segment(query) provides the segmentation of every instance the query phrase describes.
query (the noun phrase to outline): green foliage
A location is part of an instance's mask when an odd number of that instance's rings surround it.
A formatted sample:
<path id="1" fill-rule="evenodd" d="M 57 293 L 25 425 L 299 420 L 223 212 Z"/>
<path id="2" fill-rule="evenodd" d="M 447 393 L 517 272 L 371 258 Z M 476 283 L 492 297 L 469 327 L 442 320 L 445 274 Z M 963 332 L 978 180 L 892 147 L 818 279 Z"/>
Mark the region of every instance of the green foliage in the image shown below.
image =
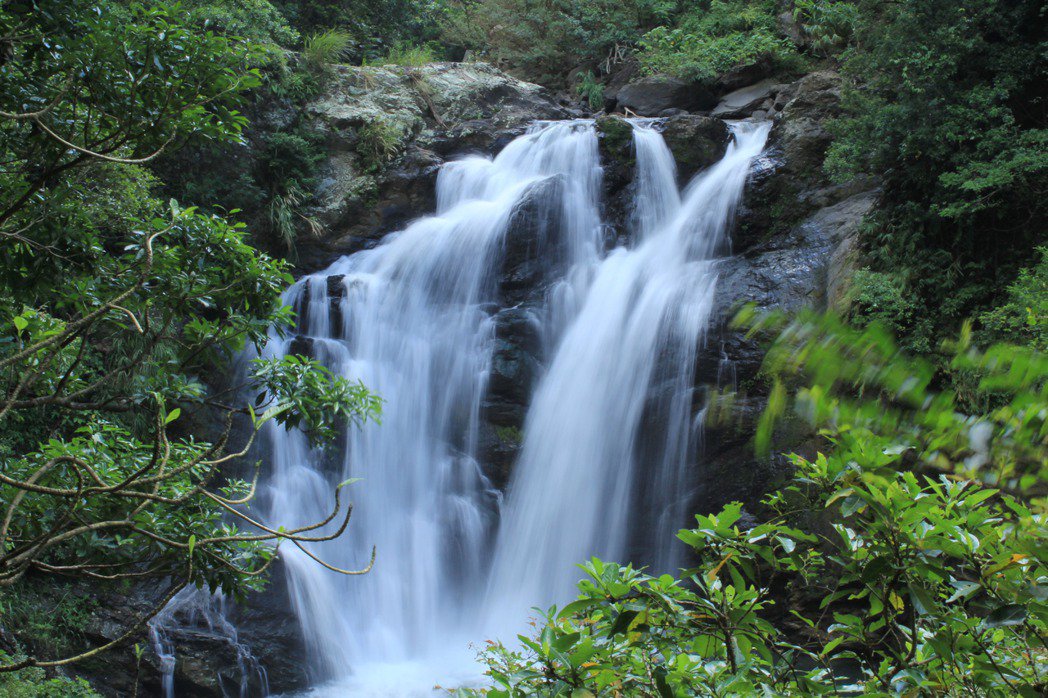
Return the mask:
<path id="1" fill-rule="evenodd" d="M 683 15 L 675 26 L 660 26 L 648 32 L 640 41 L 639 59 L 648 72 L 672 74 L 683 78 L 708 82 L 734 67 L 763 59 L 783 61 L 793 54 L 793 46 L 779 35 L 776 20 L 777 3 L 763 0 L 713 0 L 708 7 L 698 6 Z"/>
<path id="2" fill-rule="evenodd" d="M 814 51 L 826 55 L 839 51 L 846 47 L 860 20 L 859 9 L 855 3 L 850 1 L 822 0 L 794 0 L 793 17 L 801 23 Z"/>
<path id="3" fill-rule="evenodd" d="M 300 39 L 298 32 L 290 26 L 281 12 L 268 0 L 183 0 L 182 5 L 188 12 L 188 18 L 193 23 L 229 36 L 240 37 L 259 44 L 286 47 L 294 46 Z"/>
<path id="4" fill-rule="evenodd" d="M 438 38 L 439 25 L 446 11 L 446 0 L 273 0 L 292 24 L 305 35 L 317 34 L 335 28 L 351 36 L 346 58 L 353 61 L 371 60 L 387 54 L 395 47 L 402 44 L 423 45 Z"/>
<path id="5" fill-rule="evenodd" d="M 908 337 L 908 346 L 926 353 L 933 347 L 927 321 L 920 317 L 908 289 L 902 287 L 897 278 L 886 273 L 862 269 L 855 272 L 850 280 L 848 317 L 855 326 L 864 327 L 872 323 L 879 323 L 897 335 L 902 334 Z"/>
<path id="6" fill-rule="evenodd" d="M 100 698 L 100 694 L 96 693 L 84 679 L 73 679 L 62 677 L 48 679 L 43 669 L 37 668 L 27 668 L 8 673 L 0 673 L 0 698 Z M 12 657 L 0 651 L 0 662 L 7 664 L 13 660 L 18 661 L 21 657 Z"/>
<path id="7" fill-rule="evenodd" d="M 894 274 L 909 292 L 917 314 L 930 320 L 936 339 L 953 335 L 965 318 L 979 316 L 1003 300 L 1003 291 L 1021 267 L 1031 264 L 1034 245 L 1041 242 L 1048 190 L 1044 84 L 1046 77 L 1045 47 L 1043 3 L 1025 0 L 1019 2 L 932 0 L 914 3 L 888 3 L 860 0 L 852 47 L 845 52 L 844 71 L 851 83 L 844 95 L 845 116 L 830 127 L 836 137 L 825 162 L 831 174 L 843 180 L 863 171 L 881 173 L 886 184 L 882 210 L 865 241 L 872 270 Z"/>
<path id="8" fill-rule="evenodd" d="M 520 428 L 509 426 L 499 426 L 494 429 L 498 440 L 520 445 L 523 441 L 523 433 Z"/>
<path id="9" fill-rule="evenodd" d="M 579 83 L 576 87 L 576 94 L 584 100 L 592 111 L 597 111 L 603 108 L 604 102 L 604 86 L 596 78 L 592 71 L 587 71 L 582 77 Z"/>
<path id="10" fill-rule="evenodd" d="M 1042 351 L 1048 351 L 1048 247 L 1039 247 L 1040 259 L 1035 267 L 1021 270 L 1015 282 L 1008 287 L 1008 298 L 1004 304 L 981 315 L 980 320 L 984 332 L 994 340 L 1025 344 Z"/>
<path id="11" fill-rule="evenodd" d="M 54 575 L 105 584 L 145 581 L 163 585 L 153 613 L 187 584 L 223 590 L 235 599 L 258 585 L 279 544 L 314 528 L 288 530 L 263 528 L 246 513 L 255 484 L 227 478 L 266 423 L 301 426 L 315 445 L 324 446 L 340 427 L 377 416 L 379 404 L 362 386 L 326 372 L 318 363 L 297 358 L 259 363 L 226 385 L 213 369 L 288 328 L 293 316 L 280 297 L 290 279 L 285 264 L 261 254 L 247 243 L 245 225 L 155 198 L 158 179 L 142 168 L 174 143 L 189 137 L 238 144 L 246 121 L 240 110 L 246 91 L 261 85 L 255 63 L 266 59 L 267 51 L 237 37 L 202 30 L 180 5 L 36 1 L 5 3 L 0 11 L 3 63 L 0 67 L 0 261 L 0 510 L 0 586 L 8 590 Z M 316 164 L 307 144 L 294 133 L 272 139 L 265 160 L 274 189 L 305 178 Z M 38 642 L 26 657 L 0 664 L 0 676 L 34 666 L 55 666 L 87 658 L 134 636 L 150 616 L 147 612 L 111 641 L 57 661 L 35 656 L 49 648 Z M 21 618 L 29 634 L 64 615 L 62 602 L 19 615 L 16 596 L 5 595 L 5 621 Z"/>
<path id="12" fill-rule="evenodd" d="M 352 46 L 353 36 L 347 32 L 335 29 L 330 30 L 309 36 L 304 42 L 301 55 L 303 61 L 308 68 L 315 71 L 323 71 L 328 69 L 333 65 L 347 59 Z"/>
<path id="13" fill-rule="evenodd" d="M 696 516 L 696 527 L 677 536 L 690 547 L 694 565 L 677 576 L 655 576 L 595 559 L 585 565 L 577 601 L 541 612 L 535 636 L 520 636 L 520 650 L 493 642 L 482 656 L 495 686 L 483 693 L 492 697 L 606 695 L 926 695 L 1040 696 L 1048 666 L 1048 604 L 1043 499 L 1030 503 L 1026 496 L 1043 496 L 1048 448 L 1048 356 L 1004 345 L 980 353 L 961 341 L 955 348 L 955 364 L 982 372 L 982 388 L 1006 397 L 999 408 L 977 415 L 960 414 L 951 394 L 929 392 L 930 365 L 901 355 L 887 334 L 873 326 L 854 331 L 830 316 L 807 315 L 792 321 L 749 313 L 739 319 L 756 331 L 772 329 L 778 333 L 764 369 L 782 385 L 785 378 L 804 385 L 793 400 L 772 399 L 764 429 L 791 404 L 822 433 L 826 450 L 811 460 L 793 455 L 793 480 L 764 499 L 765 522 L 753 521 L 736 502 L 713 515 Z"/>
<path id="14" fill-rule="evenodd" d="M 433 44 L 413 45 L 406 43 L 397 43 L 384 57 L 372 60 L 365 60 L 363 65 L 391 65 L 411 67 L 419 67 L 436 61 L 438 50 Z"/>
<path id="15" fill-rule="evenodd" d="M 7 631 L 16 633 L 19 638 L 37 647 L 44 646 L 54 652 L 69 651 L 68 640 L 73 637 L 82 639 L 92 612 L 97 606 L 97 602 L 93 597 L 83 595 L 72 589 L 64 589 L 57 600 L 32 584 L 24 581 L 0 592 L 0 616 Z"/>
<path id="16" fill-rule="evenodd" d="M 592 0 L 582 3 L 558 0 L 536 4 L 527 0 L 480 0 L 476 2 L 452 1 L 444 26 L 446 40 L 502 65 L 527 79 L 545 84 L 561 84 L 568 71 L 581 63 L 614 62 L 618 48 L 632 47 L 644 32 L 672 18 L 678 3 L 667 0 Z"/>
<path id="17" fill-rule="evenodd" d="M 379 118 L 362 126 L 358 131 L 358 138 L 356 149 L 361 158 L 366 172 L 374 172 L 395 158 L 400 152 L 403 146 L 404 135 L 396 125 L 387 120 Z"/>

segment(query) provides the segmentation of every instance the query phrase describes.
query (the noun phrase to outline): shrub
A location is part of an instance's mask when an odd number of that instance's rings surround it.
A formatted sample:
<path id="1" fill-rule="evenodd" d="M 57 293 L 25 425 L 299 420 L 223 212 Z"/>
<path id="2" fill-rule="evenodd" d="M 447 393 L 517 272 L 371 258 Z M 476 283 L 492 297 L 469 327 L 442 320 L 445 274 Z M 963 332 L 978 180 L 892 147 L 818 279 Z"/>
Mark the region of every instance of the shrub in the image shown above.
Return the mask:
<path id="1" fill-rule="evenodd" d="M 403 134 L 397 126 L 382 118 L 378 118 L 361 127 L 358 133 L 357 152 L 361 157 L 365 170 L 369 172 L 375 172 L 398 155 L 403 145 Z"/>
<path id="2" fill-rule="evenodd" d="M 349 33 L 335 28 L 327 31 L 309 36 L 304 43 L 302 51 L 302 60 L 309 69 L 316 71 L 325 71 L 338 62 L 347 59 L 353 46 L 353 36 Z"/>
<path id="3" fill-rule="evenodd" d="M 697 7 L 684 14 L 675 26 L 659 26 L 641 37 L 639 59 L 648 72 L 671 74 L 682 78 L 709 82 L 734 67 L 752 62 L 763 57 L 768 57 L 781 63 L 794 55 L 793 46 L 786 40 L 779 37 L 776 16 L 776 3 L 759 0 L 713 0 L 707 8 Z"/>
<path id="4" fill-rule="evenodd" d="M 592 71 L 587 71 L 582 77 L 579 83 L 576 87 L 576 94 L 583 98 L 591 110 L 596 111 L 603 108 L 604 100 L 604 85 L 598 81 Z"/>
<path id="5" fill-rule="evenodd" d="M 1001 406 L 984 414 L 963 415 L 951 394 L 930 391 L 931 366 L 899 353 L 889 335 L 874 326 L 858 332 L 831 317 L 807 313 L 793 322 L 745 314 L 739 319 L 754 330 L 774 329 L 777 335 L 764 369 L 777 381 L 760 437 L 790 404 L 824 435 L 823 452 L 811 459 L 793 455 L 794 477 L 764 500 L 764 522 L 755 521 L 735 502 L 713 514 L 696 516 L 696 526 L 677 535 L 691 549 L 693 565 L 679 574 L 654 577 L 634 568 L 592 559 L 585 565 L 578 598 L 563 608 L 538 609 L 537 632 L 520 636 L 520 650 L 493 641 L 482 655 L 494 684 L 488 698 L 597 695 L 709 696 L 920 695 L 1040 696 L 1047 668 L 1048 564 L 1041 549 L 1048 530 L 1041 506 L 1024 498 L 1043 495 L 1048 456 L 1048 356 L 1002 345 L 983 352 L 972 349 L 964 338 L 954 346 L 954 365 L 982 372 L 982 387 L 1008 396 Z M 786 376 L 807 386 L 790 401 L 781 387 Z"/>
<path id="6" fill-rule="evenodd" d="M 391 65 L 411 67 L 418 67 L 437 61 L 437 50 L 432 44 L 414 45 L 399 43 L 391 49 L 384 58 L 369 61 L 365 61 L 365 65 Z"/>

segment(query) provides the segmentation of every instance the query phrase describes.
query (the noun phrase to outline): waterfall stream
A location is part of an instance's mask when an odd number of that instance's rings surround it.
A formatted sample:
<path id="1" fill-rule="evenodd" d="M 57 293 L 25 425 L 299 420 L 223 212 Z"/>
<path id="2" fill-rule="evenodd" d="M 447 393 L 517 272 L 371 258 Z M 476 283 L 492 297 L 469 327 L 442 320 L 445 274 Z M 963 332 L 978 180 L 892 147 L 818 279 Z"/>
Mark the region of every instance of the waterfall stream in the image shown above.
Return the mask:
<path id="1" fill-rule="evenodd" d="M 579 563 L 593 555 L 633 560 L 667 570 L 674 568 L 673 532 L 687 521 L 690 488 L 689 467 L 695 459 L 694 363 L 711 310 L 716 276 L 714 257 L 724 248 L 727 229 L 752 160 L 763 148 L 769 125 L 739 123 L 725 157 L 679 192 L 673 159 L 651 119 L 634 121 L 635 171 L 630 245 L 603 252 L 597 133 L 591 121 L 538 123 L 492 158 L 469 157 L 445 164 L 437 178 L 437 212 L 295 284 L 284 298 L 299 314 L 298 337 L 271 337 L 266 355 L 306 352 L 339 374 L 360 380 L 384 400 L 382 423 L 348 431 L 338 453 L 311 452 L 302 434 L 267 425 L 269 478 L 261 505 L 268 520 L 290 528 L 324 519 L 331 509 L 333 484 L 357 477 L 346 493 L 355 506 L 349 530 L 339 540 L 313 545 L 312 551 L 340 568 L 365 566 L 373 544 L 378 551 L 375 569 L 366 576 L 344 577 L 326 570 L 290 546 L 281 549 L 294 610 L 307 640 L 316 680 L 331 696 L 416 694 L 477 679 L 476 648 L 487 637 L 513 638 L 533 607 L 570 601 Z M 487 480 L 477 457 L 482 405 L 492 367 L 499 274 L 512 218 L 527 199 L 535 217 L 557 220 L 557 241 L 541 259 L 546 268 L 559 270 L 536 317 L 549 355 L 526 416 L 522 448 L 505 497 Z M 558 182 L 543 196 L 533 196 L 544 182 Z"/>

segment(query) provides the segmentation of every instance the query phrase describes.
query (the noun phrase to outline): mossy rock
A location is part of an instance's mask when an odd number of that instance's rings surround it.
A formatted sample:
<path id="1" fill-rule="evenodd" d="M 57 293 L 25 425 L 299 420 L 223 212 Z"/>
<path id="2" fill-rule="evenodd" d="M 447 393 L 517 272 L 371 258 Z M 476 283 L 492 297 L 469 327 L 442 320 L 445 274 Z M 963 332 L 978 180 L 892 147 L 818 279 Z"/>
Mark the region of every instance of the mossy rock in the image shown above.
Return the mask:
<path id="1" fill-rule="evenodd" d="M 673 154 L 682 180 L 686 182 L 698 172 L 712 165 L 722 158 L 731 139 L 730 131 L 722 120 L 710 117 L 695 115 L 678 115 L 666 119 L 663 126 L 663 138 Z"/>
<path id="2" fill-rule="evenodd" d="M 596 118 L 595 126 L 599 140 L 598 144 L 601 162 L 604 169 L 605 188 L 610 196 L 626 186 L 632 178 L 636 159 L 633 143 L 633 126 L 621 116 L 608 115 Z"/>

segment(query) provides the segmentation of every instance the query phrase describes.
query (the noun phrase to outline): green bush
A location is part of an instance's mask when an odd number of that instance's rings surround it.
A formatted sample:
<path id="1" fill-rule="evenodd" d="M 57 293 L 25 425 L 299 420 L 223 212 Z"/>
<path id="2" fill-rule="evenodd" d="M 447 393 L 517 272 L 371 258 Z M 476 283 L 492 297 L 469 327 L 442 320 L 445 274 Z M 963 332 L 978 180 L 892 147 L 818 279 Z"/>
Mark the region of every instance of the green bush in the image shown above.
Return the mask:
<path id="1" fill-rule="evenodd" d="M 829 173 L 842 182 L 866 171 L 881 175 L 885 191 L 875 224 L 864 238 L 869 268 L 894 275 L 906 287 L 916 314 L 928 321 L 935 339 L 953 336 L 965 318 L 982 316 L 1001 301 L 1001 289 L 1036 258 L 1035 245 L 1043 243 L 1043 221 L 1048 215 L 1048 131 L 1045 127 L 1043 86 L 1048 72 L 1043 56 L 1043 4 L 1034 0 L 933 0 L 899 3 L 858 0 L 853 44 L 844 54 L 843 116 L 828 127 L 835 136 L 825 162 Z"/>
<path id="2" fill-rule="evenodd" d="M 100 694 L 94 691 L 88 683 L 82 679 L 73 679 L 64 677 L 48 678 L 42 668 L 28 668 L 8 673 L 0 673 L 0 698 L 101 698 Z M 0 651 L 0 663 L 9 663 L 13 659 Z M 20 657 L 13 657 L 17 661 Z"/>
<path id="3" fill-rule="evenodd" d="M 981 315 L 980 320 L 984 331 L 993 341 L 1006 341 L 1025 344 L 1048 352 L 1048 247 L 1039 247 L 1040 258 L 1036 266 L 1021 270 L 1016 281 L 1008 287 L 1008 297 L 1004 304 Z"/>
<path id="4" fill-rule="evenodd" d="M 747 64 L 765 57 L 781 63 L 794 55 L 794 47 L 778 34 L 776 15 L 777 3 L 760 0 L 713 0 L 706 9 L 700 5 L 683 14 L 675 26 L 660 26 L 646 33 L 640 40 L 639 58 L 646 71 L 653 73 L 666 73 L 687 79 L 708 82 L 734 67 Z"/>
<path id="5" fill-rule="evenodd" d="M 931 391 L 932 366 L 899 353 L 891 337 L 875 326 L 855 331 L 832 317 L 807 313 L 793 321 L 746 313 L 738 320 L 755 332 L 771 329 L 777 334 L 764 368 L 776 381 L 758 440 L 766 445 L 771 425 L 790 408 L 822 431 L 822 452 L 811 459 L 793 455 L 793 479 L 763 500 L 763 522 L 746 516 L 738 502 L 696 519 L 696 526 L 677 535 L 690 549 L 693 565 L 678 575 L 658 576 L 595 559 L 584 565 L 578 598 L 561 609 L 539 610 L 535 634 L 521 635 L 519 650 L 494 641 L 482 655 L 495 687 L 481 692 L 491 698 L 612 695 L 701 696 L 926 695 L 1041 696 L 1048 667 L 1048 565 L 1043 548 L 1047 531 L 1042 499 L 1048 466 L 1048 356 L 1008 345 L 977 352 L 963 339 L 954 346 L 954 367 L 980 371 L 982 388 L 1008 396 L 997 408 L 983 414 L 962 414 L 952 393 Z M 786 377 L 805 386 L 790 400 L 783 387 Z"/>
<path id="6" fill-rule="evenodd" d="M 366 172 L 375 172 L 396 157 L 403 146 L 404 134 L 396 125 L 384 119 L 378 118 L 366 124 L 359 129 L 356 149 L 362 160 Z"/>
<path id="7" fill-rule="evenodd" d="M 415 45 L 404 43 L 399 43 L 391 49 L 385 57 L 364 62 L 365 65 L 391 65 L 411 67 L 418 67 L 437 61 L 437 49 L 433 44 Z"/>
<path id="8" fill-rule="evenodd" d="M 443 24 L 445 40 L 501 65 L 525 79 L 542 84 L 562 86 L 569 71 L 581 63 L 611 65 L 618 54 L 632 47 L 645 32 L 671 19 L 677 11 L 677 3 L 670 0 L 591 0 L 582 3 L 564 0 L 535 3 L 528 0 L 480 0 L 476 2 L 457 0 L 451 3 Z"/>
<path id="9" fill-rule="evenodd" d="M 576 93 L 579 97 L 583 98 L 591 110 L 597 111 L 603 108 L 604 100 L 604 85 L 598 81 L 592 71 L 588 71 L 583 75 L 576 88 Z"/>
<path id="10" fill-rule="evenodd" d="M 301 55 L 304 65 L 311 70 L 321 72 L 330 69 L 333 65 L 348 59 L 353 45 L 353 36 L 344 30 L 331 29 L 305 38 Z"/>

